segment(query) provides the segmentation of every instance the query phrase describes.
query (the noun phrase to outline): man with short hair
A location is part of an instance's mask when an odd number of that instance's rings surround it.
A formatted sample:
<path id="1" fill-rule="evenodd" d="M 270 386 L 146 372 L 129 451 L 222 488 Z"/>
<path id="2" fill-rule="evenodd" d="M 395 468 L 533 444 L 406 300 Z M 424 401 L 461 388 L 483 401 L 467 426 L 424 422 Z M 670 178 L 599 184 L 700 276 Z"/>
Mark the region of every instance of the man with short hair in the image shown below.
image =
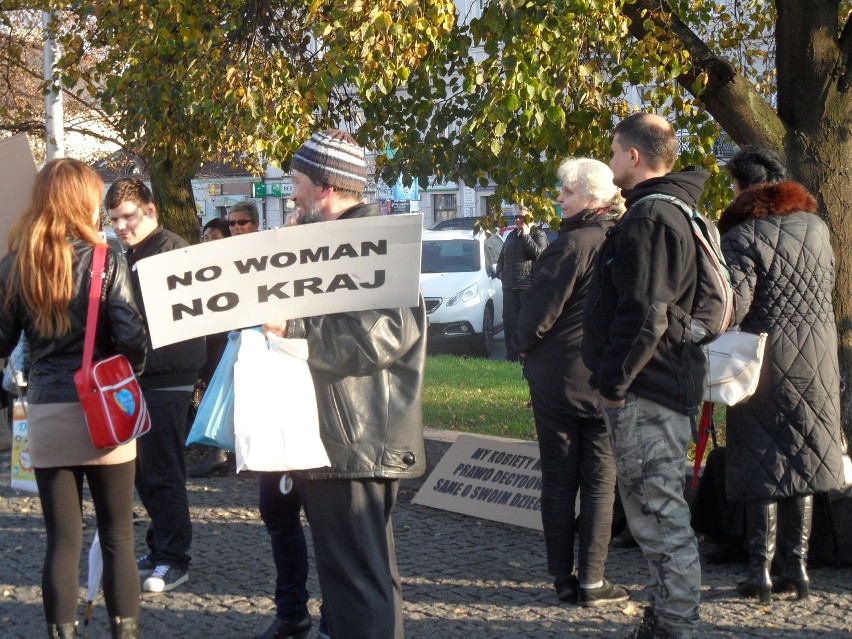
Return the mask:
<path id="1" fill-rule="evenodd" d="M 692 434 L 691 425 L 702 397 L 706 365 L 701 348 L 693 343 L 688 320 L 681 311 L 692 312 L 697 290 L 697 254 L 690 224 L 680 207 L 659 199 L 639 201 L 650 194 L 669 194 L 695 207 L 710 174 L 702 170 L 670 171 L 677 157 L 677 142 L 672 125 L 658 115 L 639 113 L 625 119 L 615 128 L 610 166 L 626 200 L 627 212 L 610 233 L 600 253 L 584 312 L 583 358 L 602 397 L 602 413 L 607 424 L 616 461 L 618 485 L 629 525 L 649 564 L 654 590 L 643 620 L 630 636 L 636 639 L 693 637 L 699 623 L 700 565 L 687 502 L 684 498 L 686 448 Z"/>
<path id="2" fill-rule="evenodd" d="M 255 202 L 251 200 L 243 200 L 232 207 L 228 214 L 228 224 L 232 236 L 252 233 L 259 230 L 259 214 L 257 206 Z"/>
<path id="3" fill-rule="evenodd" d="M 332 314 L 264 324 L 264 330 L 283 336 L 308 339 L 308 360 L 316 392 L 321 436 L 332 466 L 302 473 L 305 508 L 311 529 L 329 634 L 335 639 L 401 639 L 403 635 L 401 584 L 396 562 L 391 514 L 397 497 L 399 479 L 421 476 L 425 469 L 421 403 L 426 337 L 426 314 L 422 296 L 418 306 Z M 297 151 L 292 161 L 293 199 L 298 213 L 308 219 L 320 217 L 325 221 L 346 220 L 379 215 L 379 205 L 362 203 L 368 168 L 363 150 L 349 134 L 334 129 L 312 135 Z"/>
<path id="4" fill-rule="evenodd" d="M 151 519 L 146 535 L 148 553 L 137 560 L 143 590 L 153 592 L 170 591 L 188 580 L 189 551 L 192 534 L 186 487 L 186 470 L 184 452 L 188 426 L 188 410 L 195 382 L 206 357 L 205 338 L 196 338 L 152 350 L 149 333 L 148 350 L 149 356 L 145 372 L 138 378 L 151 416 L 151 429 L 145 436 L 138 439 L 135 483 L 138 494 Z M 105 204 L 116 235 L 126 251 L 136 303 L 143 316 L 147 317 L 136 267 L 137 262 L 147 257 L 188 246 L 186 240 L 160 227 L 151 191 L 140 179 L 124 178 L 115 182 L 106 193 Z"/>

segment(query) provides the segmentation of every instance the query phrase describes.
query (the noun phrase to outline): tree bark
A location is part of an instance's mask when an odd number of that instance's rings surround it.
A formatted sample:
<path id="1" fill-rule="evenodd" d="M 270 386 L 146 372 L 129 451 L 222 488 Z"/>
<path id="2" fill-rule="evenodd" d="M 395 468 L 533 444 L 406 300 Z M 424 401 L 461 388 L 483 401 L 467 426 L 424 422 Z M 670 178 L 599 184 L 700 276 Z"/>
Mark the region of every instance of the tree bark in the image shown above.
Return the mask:
<path id="1" fill-rule="evenodd" d="M 199 243 L 200 239 L 200 234 L 196 208 L 191 181 L 194 176 L 194 171 L 186 172 L 179 170 L 172 161 L 167 158 L 151 160 L 148 164 L 148 170 L 151 182 L 155 205 L 158 212 L 160 223 L 167 229 L 181 236 L 191 244 Z"/>

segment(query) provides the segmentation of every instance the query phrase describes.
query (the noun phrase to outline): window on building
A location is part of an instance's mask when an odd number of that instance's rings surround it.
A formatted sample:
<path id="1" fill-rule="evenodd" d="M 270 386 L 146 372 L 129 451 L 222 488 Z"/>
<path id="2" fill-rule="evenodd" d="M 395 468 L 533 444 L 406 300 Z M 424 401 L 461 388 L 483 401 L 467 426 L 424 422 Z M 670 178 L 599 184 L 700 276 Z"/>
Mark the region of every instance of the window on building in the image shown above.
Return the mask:
<path id="1" fill-rule="evenodd" d="M 435 194 L 433 197 L 433 206 L 434 222 L 437 222 L 458 217 L 457 198 L 456 194 Z"/>

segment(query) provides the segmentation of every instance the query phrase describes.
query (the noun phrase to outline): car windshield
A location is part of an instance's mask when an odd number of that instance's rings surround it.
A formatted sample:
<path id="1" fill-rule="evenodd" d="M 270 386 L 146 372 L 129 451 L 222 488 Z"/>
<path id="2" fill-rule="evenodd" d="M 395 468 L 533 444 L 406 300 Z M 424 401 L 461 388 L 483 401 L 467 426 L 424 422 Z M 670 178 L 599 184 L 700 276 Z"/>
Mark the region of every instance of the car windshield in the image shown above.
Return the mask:
<path id="1" fill-rule="evenodd" d="M 422 242 L 422 252 L 421 273 L 474 272 L 479 271 L 481 267 L 479 245 L 478 240 L 430 240 Z"/>

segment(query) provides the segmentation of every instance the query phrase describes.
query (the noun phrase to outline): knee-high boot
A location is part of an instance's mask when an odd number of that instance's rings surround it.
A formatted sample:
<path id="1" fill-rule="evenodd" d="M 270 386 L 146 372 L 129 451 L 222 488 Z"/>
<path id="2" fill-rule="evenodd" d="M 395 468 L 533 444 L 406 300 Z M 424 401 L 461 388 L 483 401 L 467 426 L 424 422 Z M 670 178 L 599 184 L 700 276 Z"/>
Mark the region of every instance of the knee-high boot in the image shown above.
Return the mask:
<path id="1" fill-rule="evenodd" d="M 137 618 L 126 618 L 116 617 L 110 619 L 111 639 L 138 639 L 139 635 Z"/>
<path id="2" fill-rule="evenodd" d="M 758 597 L 761 603 L 769 603 L 772 586 L 770 574 L 770 567 L 775 551 L 775 540 L 777 532 L 777 502 L 772 500 L 746 502 L 747 535 L 746 533 L 749 558 L 749 570 L 747 580 L 738 585 L 739 594 L 746 597 Z"/>
<path id="3" fill-rule="evenodd" d="M 773 592 L 795 592 L 799 600 L 809 597 L 809 578 L 806 570 L 810 535 L 812 526 L 813 502 L 813 495 L 785 499 L 780 504 L 784 511 L 784 523 L 779 545 L 783 561 L 781 576 L 773 587 Z"/>
<path id="4" fill-rule="evenodd" d="M 48 624 L 47 628 L 48 632 L 48 639 L 74 639 L 77 635 L 76 631 L 77 625 L 75 621 L 70 623 L 58 624 Z"/>

